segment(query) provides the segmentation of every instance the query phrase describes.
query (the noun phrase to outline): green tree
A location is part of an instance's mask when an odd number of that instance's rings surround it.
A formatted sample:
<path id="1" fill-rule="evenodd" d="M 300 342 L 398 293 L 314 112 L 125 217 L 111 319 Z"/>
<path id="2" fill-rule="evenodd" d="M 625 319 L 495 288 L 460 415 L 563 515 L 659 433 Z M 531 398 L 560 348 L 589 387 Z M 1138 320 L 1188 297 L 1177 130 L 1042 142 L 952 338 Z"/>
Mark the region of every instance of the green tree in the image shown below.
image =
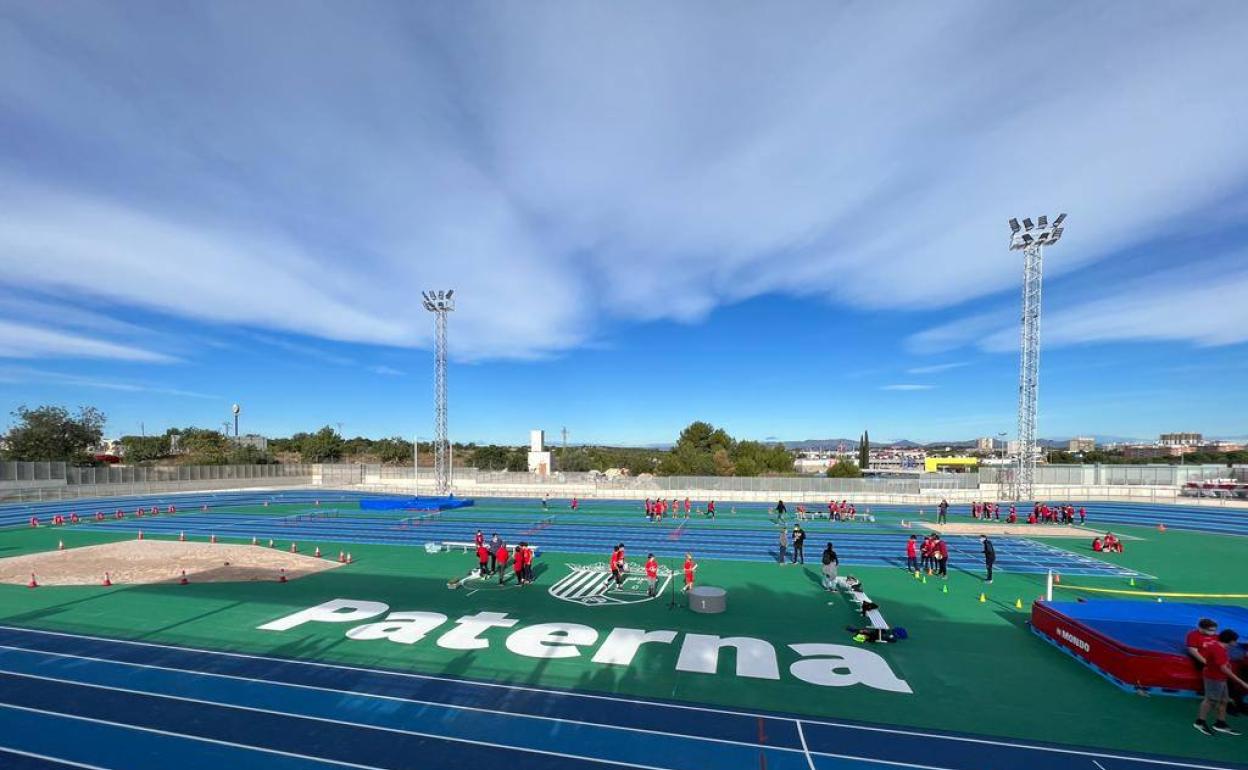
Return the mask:
<path id="1" fill-rule="evenodd" d="M 335 461 L 342 457 L 344 448 L 344 442 L 341 436 L 330 426 L 325 426 L 313 434 L 305 434 L 299 446 L 302 461 L 306 463 L 319 463 Z"/>
<path id="2" fill-rule="evenodd" d="M 179 448 L 184 453 L 180 459 L 184 464 L 205 465 L 220 465 L 230 463 L 231 455 L 235 447 L 224 434 L 218 431 L 194 428 L 180 430 Z"/>
<path id="3" fill-rule="evenodd" d="M 841 459 L 834 465 L 827 470 L 826 476 L 830 478 L 859 478 L 863 475 L 860 467 L 850 459 Z"/>
<path id="4" fill-rule="evenodd" d="M 382 439 L 373 443 L 372 449 L 381 463 L 400 465 L 409 465 L 413 459 L 413 443 L 397 436 L 390 438 Z"/>
<path id="5" fill-rule="evenodd" d="M 169 433 L 161 436 L 136 436 L 130 435 L 121 437 L 120 443 L 123 450 L 124 458 L 127 463 L 136 463 L 149 462 L 169 456 L 171 443 Z"/>
<path id="6" fill-rule="evenodd" d="M 484 470 L 496 471 L 507 470 L 508 462 L 511 451 L 506 447 L 494 445 L 479 446 L 473 453 L 473 465 L 479 469 Z"/>
<path id="7" fill-rule="evenodd" d="M 868 431 L 864 431 L 860 441 L 858 453 L 858 466 L 860 469 L 869 467 L 870 461 L 870 444 Z"/>
<path id="8" fill-rule="evenodd" d="M 526 450 L 514 449 L 509 452 L 507 457 L 506 470 L 513 472 L 528 472 L 528 456 Z"/>
<path id="9" fill-rule="evenodd" d="M 46 406 L 30 409 L 23 405 L 18 407 L 12 414 L 19 421 L 3 437 L 7 446 L 6 459 L 21 461 L 51 461 L 88 462 L 92 459 L 88 450 L 100 442 L 106 421 L 105 414 L 93 407 L 80 407 L 74 415 L 61 406 Z"/>

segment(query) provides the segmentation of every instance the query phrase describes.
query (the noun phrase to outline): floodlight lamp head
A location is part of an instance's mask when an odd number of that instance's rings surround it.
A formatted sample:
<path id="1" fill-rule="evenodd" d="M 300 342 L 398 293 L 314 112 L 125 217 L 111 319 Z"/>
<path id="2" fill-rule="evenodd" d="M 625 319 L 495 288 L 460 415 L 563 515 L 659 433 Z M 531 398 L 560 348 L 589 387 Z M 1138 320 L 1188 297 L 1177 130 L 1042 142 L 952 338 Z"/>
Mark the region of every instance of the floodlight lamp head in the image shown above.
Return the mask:
<path id="1" fill-rule="evenodd" d="M 1037 220 L 1037 226 L 1040 228 L 1046 228 L 1048 224 L 1048 219 L 1047 215 L 1040 215 Z"/>
<path id="2" fill-rule="evenodd" d="M 455 290 L 448 290 L 446 294 L 446 297 L 448 300 L 452 298 L 454 291 Z"/>
<path id="3" fill-rule="evenodd" d="M 438 294 L 438 299 L 445 299 L 445 291 L 443 290 L 439 290 L 437 294 Z"/>
<path id="4" fill-rule="evenodd" d="M 1019 222 L 1017 218 L 1012 218 L 1009 220 L 1009 224 L 1012 233 L 1018 233 L 1021 228 Z"/>
<path id="5" fill-rule="evenodd" d="M 1031 230 L 1034 228 L 1034 224 L 1030 218 L 1023 218 L 1023 225 L 1025 230 Z"/>
<path id="6" fill-rule="evenodd" d="M 1053 227 L 1060 229 L 1067 215 L 1066 213 L 1060 213 L 1055 219 L 1053 223 Z"/>

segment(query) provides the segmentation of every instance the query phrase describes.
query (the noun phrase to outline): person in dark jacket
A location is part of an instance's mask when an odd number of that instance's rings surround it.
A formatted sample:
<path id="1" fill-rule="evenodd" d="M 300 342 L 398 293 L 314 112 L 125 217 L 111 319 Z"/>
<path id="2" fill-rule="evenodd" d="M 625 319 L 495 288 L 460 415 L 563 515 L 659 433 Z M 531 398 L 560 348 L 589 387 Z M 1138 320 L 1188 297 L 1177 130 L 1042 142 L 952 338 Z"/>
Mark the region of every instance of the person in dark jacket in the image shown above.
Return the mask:
<path id="1" fill-rule="evenodd" d="M 821 563 L 822 561 L 823 584 L 824 588 L 829 591 L 834 590 L 836 581 L 838 576 L 839 560 L 831 542 L 829 542 L 822 554 Z"/>
<path id="2" fill-rule="evenodd" d="M 806 533 L 799 524 L 795 524 L 793 532 L 793 555 L 792 557 L 793 563 L 800 563 L 804 564 L 804 542 L 806 538 Z"/>
<path id="3" fill-rule="evenodd" d="M 985 536 L 981 534 L 981 540 L 986 569 L 986 582 L 990 584 L 993 582 L 993 568 L 995 561 L 995 549 L 991 541 Z"/>

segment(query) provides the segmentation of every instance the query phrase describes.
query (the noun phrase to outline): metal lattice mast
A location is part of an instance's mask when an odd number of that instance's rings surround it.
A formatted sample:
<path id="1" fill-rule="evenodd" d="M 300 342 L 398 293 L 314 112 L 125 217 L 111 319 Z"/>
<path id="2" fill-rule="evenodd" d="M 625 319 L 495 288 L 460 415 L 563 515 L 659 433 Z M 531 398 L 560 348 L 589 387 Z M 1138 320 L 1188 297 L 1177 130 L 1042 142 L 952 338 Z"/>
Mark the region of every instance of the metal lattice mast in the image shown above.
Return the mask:
<path id="1" fill-rule="evenodd" d="M 1017 501 L 1034 501 L 1036 459 L 1041 310 L 1042 304 L 1043 246 L 1055 244 L 1062 236 L 1065 214 L 1060 214 L 1050 226 L 1047 216 L 1040 216 L 1034 225 L 1030 219 L 1024 219 L 1022 225 L 1015 218 L 1009 221 L 1012 232 L 1010 246 L 1011 250 L 1022 250 L 1024 257 L 1020 350 L 1020 366 L 1018 412 L 1018 454 L 1009 492 L 1010 498 Z"/>
<path id="2" fill-rule="evenodd" d="M 435 314 L 436 326 L 435 343 L 435 435 L 433 444 L 435 493 L 441 495 L 449 494 L 451 474 L 448 428 L 447 387 L 447 313 L 454 311 L 453 290 L 423 292 L 425 309 Z"/>

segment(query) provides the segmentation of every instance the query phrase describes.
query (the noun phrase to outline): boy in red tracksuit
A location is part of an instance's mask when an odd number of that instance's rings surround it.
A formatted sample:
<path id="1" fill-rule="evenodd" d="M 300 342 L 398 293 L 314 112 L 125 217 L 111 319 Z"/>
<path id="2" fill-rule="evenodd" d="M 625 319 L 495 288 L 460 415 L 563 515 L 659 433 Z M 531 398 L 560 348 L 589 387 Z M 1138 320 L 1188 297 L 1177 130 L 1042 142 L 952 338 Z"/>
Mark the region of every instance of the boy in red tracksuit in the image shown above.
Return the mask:
<path id="1" fill-rule="evenodd" d="M 526 543 L 522 542 L 517 546 L 513 555 L 513 568 L 517 585 L 523 586 L 525 583 L 525 569 L 527 562 L 527 547 Z"/>
<path id="2" fill-rule="evenodd" d="M 624 553 L 623 544 L 621 543 L 614 548 L 609 560 L 609 566 L 612 577 L 615 581 L 617 586 L 622 585 L 623 580 L 622 575 L 624 568 Z"/>
<path id="3" fill-rule="evenodd" d="M 499 574 L 499 584 L 502 585 L 505 583 L 506 573 L 505 568 L 510 554 L 504 542 L 499 546 L 494 555 L 496 568 Z"/>
<path id="4" fill-rule="evenodd" d="M 687 553 L 683 566 L 684 578 L 684 586 L 683 591 L 688 592 L 694 586 L 694 573 L 697 567 L 696 563 L 693 560 L 691 553 Z"/>
<path id="5" fill-rule="evenodd" d="M 917 572 L 919 569 L 917 555 L 918 555 L 917 540 L 917 535 L 911 534 L 906 546 L 907 564 L 907 570 L 910 572 Z"/>
<path id="6" fill-rule="evenodd" d="M 528 546 L 526 541 L 524 544 L 524 561 L 523 574 L 526 583 L 532 583 L 534 579 L 533 576 L 532 565 L 534 557 L 533 549 Z"/>
<path id="7" fill-rule="evenodd" d="M 652 597 L 656 596 L 658 577 L 658 563 L 653 553 L 649 553 L 645 565 L 645 572 L 648 584 L 648 596 Z"/>
<path id="8" fill-rule="evenodd" d="M 482 530 L 478 530 L 474 536 L 474 540 L 475 544 L 478 548 L 484 545 L 484 538 Z"/>
<path id="9" fill-rule="evenodd" d="M 482 544 L 477 544 L 477 555 L 479 562 L 479 573 L 482 577 L 488 573 L 489 550 Z"/>

